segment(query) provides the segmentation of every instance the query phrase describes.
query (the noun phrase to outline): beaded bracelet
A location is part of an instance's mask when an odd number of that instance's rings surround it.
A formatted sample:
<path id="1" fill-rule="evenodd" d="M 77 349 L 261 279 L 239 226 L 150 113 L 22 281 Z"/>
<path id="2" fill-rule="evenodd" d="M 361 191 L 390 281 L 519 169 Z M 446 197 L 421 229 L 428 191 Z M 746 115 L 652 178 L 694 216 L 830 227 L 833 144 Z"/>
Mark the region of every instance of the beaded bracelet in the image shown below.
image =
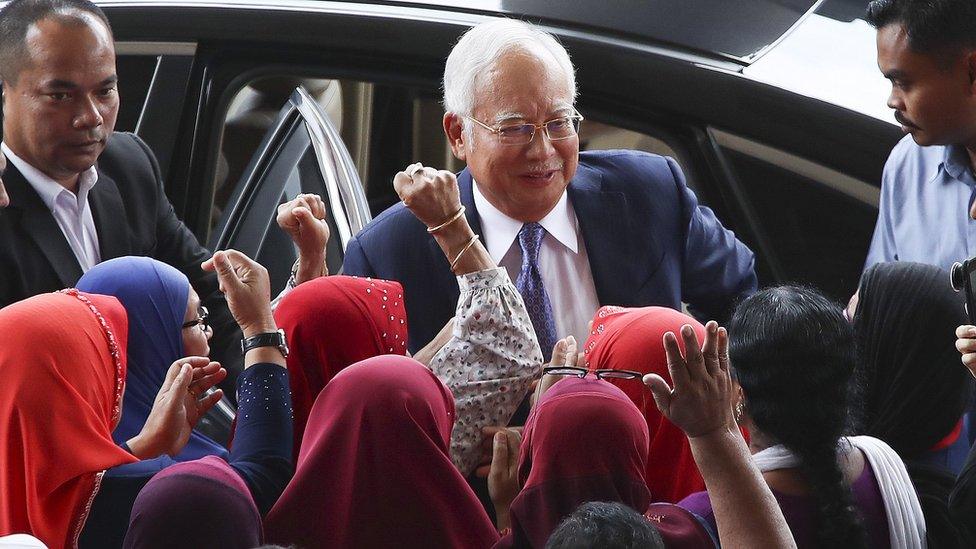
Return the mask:
<path id="1" fill-rule="evenodd" d="M 458 211 L 449 219 L 443 223 L 434 227 L 428 227 L 427 230 L 428 234 L 433 234 L 461 218 L 464 214 L 466 209 L 464 205 L 461 205 Z"/>
<path id="2" fill-rule="evenodd" d="M 480 235 L 476 234 L 470 238 L 465 245 L 457 255 L 450 265 L 450 270 L 454 272 L 457 264 L 463 255 L 480 239 Z"/>

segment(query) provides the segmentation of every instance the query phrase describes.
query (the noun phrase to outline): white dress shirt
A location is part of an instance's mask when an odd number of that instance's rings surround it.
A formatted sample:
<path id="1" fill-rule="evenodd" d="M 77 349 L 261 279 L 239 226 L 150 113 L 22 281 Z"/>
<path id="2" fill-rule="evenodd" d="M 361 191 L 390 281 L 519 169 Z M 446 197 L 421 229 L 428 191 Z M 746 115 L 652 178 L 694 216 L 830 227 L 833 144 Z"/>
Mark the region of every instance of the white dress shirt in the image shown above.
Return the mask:
<path id="1" fill-rule="evenodd" d="M 97 181 L 97 172 L 94 166 L 79 175 L 78 194 L 73 193 L 13 153 L 5 143 L 0 143 L 0 148 L 10 163 L 19 171 L 38 194 L 53 216 L 65 237 L 84 273 L 101 261 L 97 233 L 88 199 L 89 193 Z"/>
<path id="2" fill-rule="evenodd" d="M 546 231 L 539 252 L 538 267 L 553 310 L 557 338 L 573 335 L 577 340 L 581 351 L 589 334 L 588 324 L 600 305 L 585 247 L 573 207 L 565 190 L 554 208 L 539 222 Z M 480 217 L 484 243 L 493 260 L 508 271 L 511 280 L 516 281 L 521 271 L 522 252 L 516 237 L 524 224 L 504 214 L 491 204 L 480 191 L 477 182 L 472 182 L 473 198 Z"/>

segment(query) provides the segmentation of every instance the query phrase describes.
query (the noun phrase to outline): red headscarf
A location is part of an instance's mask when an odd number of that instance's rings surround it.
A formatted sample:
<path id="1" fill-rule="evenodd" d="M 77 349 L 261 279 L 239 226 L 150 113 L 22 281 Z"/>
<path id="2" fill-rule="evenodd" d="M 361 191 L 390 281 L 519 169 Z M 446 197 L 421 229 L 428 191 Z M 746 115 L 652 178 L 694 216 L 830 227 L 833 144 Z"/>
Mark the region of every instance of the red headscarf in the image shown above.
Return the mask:
<path id="1" fill-rule="evenodd" d="M 671 384 L 663 342 L 663 336 L 668 330 L 678 335 L 682 325 L 691 324 L 701 342 L 704 338 L 705 328 L 692 317 L 669 308 L 657 307 L 634 308 L 602 307 L 594 317 L 590 336 L 584 346 L 587 367 L 591 369 L 619 369 L 658 374 Z M 648 389 L 641 384 L 628 380 L 613 380 L 641 410 L 648 425 L 650 440 L 645 478 L 654 501 L 676 502 L 693 493 L 704 490 L 705 486 L 694 460 L 685 434 L 662 415 L 656 407 Z M 679 346 L 683 349 L 683 340 L 678 336 Z"/>
<path id="2" fill-rule="evenodd" d="M 318 278 L 300 285 L 285 297 L 275 311 L 276 324 L 285 331 L 290 351 L 287 362 L 294 415 L 294 454 L 297 458 L 309 413 L 318 394 L 339 371 L 354 363 L 383 354 L 406 354 L 407 328 L 402 286 L 398 283 L 384 280 L 346 276 L 330 276 Z"/>
<path id="3" fill-rule="evenodd" d="M 583 503 L 591 501 L 610 501 L 623 503 L 643 514 L 649 506 L 650 497 L 643 475 L 647 458 L 648 438 L 646 423 L 639 411 L 622 391 L 607 382 L 588 377 L 562 379 L 545 393 L 527 420 L 520 450 L 518 475 L 523 487 L 511 506 L 511 532 L 499 546 L 543 547 L 551 533 L 561 521 Z"/>
<path id="4" fill-rule="evenodd" d="M 312 547 L 354 548 L 389 547 L 452 547 L 475 548 L 490 547 L 499 537 L 482 506 L 449 457 L 449 441 L 455 415 L 454 400 L 449 390 L 424 366 L 408 357 L 384 356 L 367 359 L 342 371 L 323 389 L 312 408 L 295 475 L 264 522 L 267 542 Z"/>
<path id="5" fill-rule="evenodd" d="M 0 309 L 0 332 L 3 338 L 0 354 L 0 534 L 30 533 L 51 547 L 75 547 L 105 469 L 138 460 L 113 442 L 111 433 L 119 421 L 126 366 L 127 320 L 123 306 L 113 297 L 83 294 L 71 289 L 68 293 L 42 294 Z"/>

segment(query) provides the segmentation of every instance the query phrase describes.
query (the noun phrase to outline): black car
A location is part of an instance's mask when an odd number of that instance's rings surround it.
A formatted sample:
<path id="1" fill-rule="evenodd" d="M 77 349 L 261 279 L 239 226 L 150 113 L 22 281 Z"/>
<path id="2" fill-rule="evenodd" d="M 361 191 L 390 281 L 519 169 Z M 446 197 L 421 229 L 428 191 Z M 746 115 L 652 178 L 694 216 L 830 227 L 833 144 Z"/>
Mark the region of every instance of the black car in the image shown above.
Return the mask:
<path id="1" fill-rule="evenodd" d="M 581 131 L 581 149 L 636 148 L 673 156 L 681 164 L 698 196 L 757 253 L 760 284 L 798 281 L 816 285 L 844 300 L 856 287 L 877 213 L 878 187 L 885 157 L 902 133 L 886 118 L 884 82 L 874 65 L 873 31 L 860 19 L 866 0 L 614 0 L 610 2 L 481 1 L 347 2 L 308 0 L 154 1 L 99 1 L 114 25 L 122 105 L 117 129 L 134 131 L 149 143 L 160 160 L 171 202 L 189 227 L 212 248 L 236 247 L 268 266 L 274 289 L 283 286 L 297 251 L 274 223 L 275 206 L 301 192 L 318 192 L 330 203 L 333 240 L 329 261 L 336 273 L 346 243 L 371 217 L 396 201 L 391 182 L 393 174 L 411 162 L 459 170 L 441 130 L 440 81 L 447 53 L 459 36 L 473 24 L 501 16 L 525 18 L 555 34 L 568 49 L 577 68 L 580 112 L 587 116 Z M 800 40 L 819 33 L 829 38 L 823 45 Z M 868 99 L 853 97 L 869 88 Z"/>

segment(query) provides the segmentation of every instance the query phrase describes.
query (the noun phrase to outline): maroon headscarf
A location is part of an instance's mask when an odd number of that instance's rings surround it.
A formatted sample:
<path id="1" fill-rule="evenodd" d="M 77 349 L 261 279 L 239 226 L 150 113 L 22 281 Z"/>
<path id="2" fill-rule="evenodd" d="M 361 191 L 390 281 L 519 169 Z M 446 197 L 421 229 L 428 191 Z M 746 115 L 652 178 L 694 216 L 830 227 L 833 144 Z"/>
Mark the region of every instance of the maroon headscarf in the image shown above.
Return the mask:
<path id="1" fill-rule="evenodd" d="M 398 283 L 384 280 L 346 276 L 330 276 L 318 278 L 300 285 L 285 297 L 275 311 L 276 324 L 285 331 L 290 352 L 287 363 L 294 415 L 294 453 L 296 460 L 309 413 L 320 391 L 343 368 L 365 359 L 384 354 L 406 354 L 407 328 L 402 286 Z"/>
<path id="2" fill-rule="evenodd" d="M 587 367 L 591 369 L 619 369 L 658 374 L 671 384 L 663 342 L 663 335 L 669 331 L 679 334 L 683 324 L 691 324 L 700 341 L 704 340 L 705 329 L 697 320 L 676 310 L 660 307 L 627 308 L 615 307 L 602 307 L 594 317 L 590 336 L 584 346 Z M 640 408 L 649 429 L 649 445 L 647 465 L 644 474 L 653 501 L 675 503 L 687 496 L 705 489 L 704 482 L 694 460 L 686 435 L 658 411 L 649 390 L 641 383 L 630 380 L 616 379 L 609 382 L 619 387 Z M 684 350 L 682 339 L 678 337 L 679 346 Z"/>
<path id="3" fill-rule="evenodd" d="M 294 477 L 265 520 L 266 536 L 271 543 L 312 547 L 349 548 L 394 547 L 447 547 L 476 548 L 490 547 L 499 537 L 483 508 L 449 457 L 449 441 L 455 414 L 453 395 L 429 370 L 413 359 L 397 356 L 380 356 L 352 365 L 336 375 L 321 392 L 311 410 Z"/>
<path id="4" fill-rule="evenodd" d="M 218 547 L 230 549 L 249 549 L 262 544 L 261 517 L 247 486 L 238 473 L 219 457 L 212 456 L 174 465 L 156 474 L 140 492 L 132 507 L 129 526 L 123 547 L 140 549 L 192 547 Z"/>
<path id="5" fill-rule="evenodd" d="M 527 420 L 520 450 L 518 475 L 523 487 L 511 506 L 511 533 L 498 545 L 505 546 L 542 548 L 555 527 L 581 504 L 590 501 L 621 502 L 641 514 L 646 511 L 650 502 L 650 494 L 643 477 L 648 447 L 648 431 L 643 416 L 626 394 L 608 382 L 588 377 L 562 379 L 545 393 Z"/>

